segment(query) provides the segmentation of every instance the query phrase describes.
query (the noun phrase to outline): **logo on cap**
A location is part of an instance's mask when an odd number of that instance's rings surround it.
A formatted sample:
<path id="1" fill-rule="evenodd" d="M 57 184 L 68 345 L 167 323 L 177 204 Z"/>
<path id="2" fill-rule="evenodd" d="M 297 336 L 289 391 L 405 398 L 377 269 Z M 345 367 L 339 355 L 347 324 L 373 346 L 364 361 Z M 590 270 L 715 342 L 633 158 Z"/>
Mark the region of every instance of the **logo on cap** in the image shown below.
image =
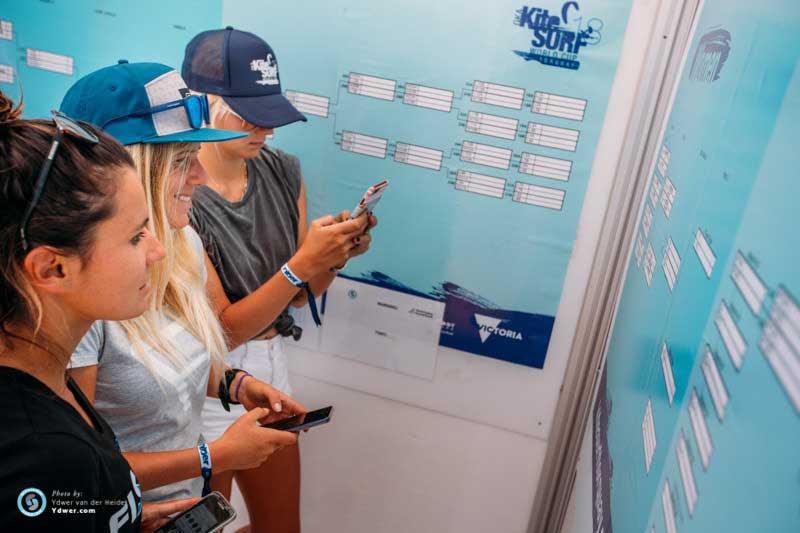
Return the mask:
<path id="1" fill-rule="evenodd" d="M 256 81 L 257 84 L 264 85 L 278 85 L 279 83 L 277 65 L 272 54 L 267 54 L 266 59 L 253 59 L 250 64 L 251 71 L 257 72 L 261 72 L 262 79 Z"/>

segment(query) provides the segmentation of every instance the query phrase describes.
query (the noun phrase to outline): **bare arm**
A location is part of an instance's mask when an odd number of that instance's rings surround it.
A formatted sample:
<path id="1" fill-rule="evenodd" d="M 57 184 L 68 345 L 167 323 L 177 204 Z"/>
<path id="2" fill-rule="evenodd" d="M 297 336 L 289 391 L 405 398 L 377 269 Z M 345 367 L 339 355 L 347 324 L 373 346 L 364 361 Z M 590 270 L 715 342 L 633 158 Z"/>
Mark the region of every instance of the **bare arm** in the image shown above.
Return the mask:
<path id="1" fill-rule="evenodd" d="M 298 232 L 297 249 L 299 250 L 303 243 L 308 232 L 307 207 L 307 200 L 304 182 L 301 178 L 301 183 L 300 192 L 298 198 Z M 310 279 L 308 282 L 313 294 L 318 297 L 328 288 L 336 276 L 336 272 L 326 271 Z M 305 294 L 301 291 L 291 303 L 296 307 L 301 307 L 306 304 Z"/>
<path id="2" fill-rule="evenodd" d="M 194 448 L 176 451 L 160 452 L 128 452 L 123 454 L 129 462 L 144 490 L 148 490 L 156 487 L 175 482 L 196 477 L 200 474 L 198 451 Z M 97 373 L 97 364 L 68 370 L 70 375 L 75 381 L 89 400 L 94 403 L 95 397 Z M 218 441 L 208 445 L 214 459 L 214 469 L 221 471 L 229 469 L 229 462 L 224 449 L 220 451 Z"/>
<path id="3" fill-rule="evenodd" d="M 303 292 L 298 297 L 298 289 L 279 271 L 256 290 L 235 303 L 231 303 L 226 296 L 218 275 L 207 255 L 205 259 L 208 272 L 207 291 L 213 306 L 228 336 L 228 343 L 231 350 L 264 332 L 293 299 L 305 301 Z M 353 239 L 362 234 L 368 223 L 366 219 L 338 222 L 330 215 L 319 218 L 308 224 L 306 220 L 305 192 L 301 183 L 301 192 L 299 200 L 298 250 L 287 263 L 290 269 L 302 280 L 309 280 L 314 292 L 321 294 L 330 284 L 335 274 L 329 272 L 330 266 L 344 262 L 354 248 Z"/>
<path id="4" fill-rule="evenodd" d="M 152 452 L 124 452 L 123 455 L 130 465 L 140 483 L 143 490 L 148 490 L 165 485 L 201 476 L 199 453 L 195 447 L 176 451 Z M 214 473 L 230 470 L 230 466 L 223 452 L 219 450 L 218 440 L 209 444 L 209 451 L 212 458 L 213 469 Z"/>
<path id="5" fill-rule="evenodd" d="M 296 437 L 282 432 L 268 430 L 255 425 L 256 420 L 267 423 L 284 417 L 307 412 L 304 406 L 275 388 L 240 371 L 230 386 L 236 398 L 250 412 L 237 420 L 222 437 L 208 444 L 214 471 L 219 472 L 247 468 L 249 464 L 257 466 L 273 451 L 283 445 L 290 444 Z M 199 454 L 195 447 L 181 450 L 158 452 L 141 452 L 131 451 L 123 454 L 145 490 L 196 477 L 201 474 Z M 217 388 L 213 386 L 213 396 L 217 397 Z M 209 392 L 212 388 L 210 379 Z"/>
<path id="6" fill-rule="evenodd" d="M 210 301 L 226 332 L 230 351 L 265 331 L 286 307 L 299 290 L 280 272 L 276 273 L 265 283 L 249 295 L 233 304 L 228 300 L 218 275 L 206 253 L 205 260 L 208 277 L 206 286 Z M 300 275 L 298 271 L 302 271 L 302 267 L 298 268 L 290 259 L 290 268 Z"/>

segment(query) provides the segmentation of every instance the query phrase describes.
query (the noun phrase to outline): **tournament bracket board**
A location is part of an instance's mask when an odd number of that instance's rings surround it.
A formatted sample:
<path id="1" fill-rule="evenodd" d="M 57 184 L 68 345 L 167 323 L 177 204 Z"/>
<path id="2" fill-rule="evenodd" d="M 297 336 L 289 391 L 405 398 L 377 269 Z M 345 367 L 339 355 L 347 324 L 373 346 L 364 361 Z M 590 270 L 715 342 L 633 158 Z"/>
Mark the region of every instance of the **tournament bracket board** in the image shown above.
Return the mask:
<path id="1" fill-rule="evenodd" d="M 114 64 L 119 60 L 159 62 L 180 69 L 185 44 L 198 32 L 221 25 L 222 0 L 198 0 L 192 3 L 192 10 L 182 4 L 152 0 L 129 2 L 118 0 L 31 0 L 4 2 L 0 12 L 0 90 L 19 101 L 21 88 L 24 94 L 25 118 L 49 117 L 49 110 L 58 107 L 67 89 L 81 77 L 100 68 Z"/>
<path id="2" fill-rule="evenodd" d="M 224 2 L 223 23 L 263 36 L 276 51 L 284 93 L 310 120 L 277 130 L 272 145 L 300 156 L 312 217 L 352 208 L 367 186 L 386 178 L 391 183 L 376 211 L 380 221 L 370 253 L 350 261 L 324 301 L 325 320 L 318 348 L 421 377 L 432 377 L 438 345 L 542 369 L 581 212 L 587 185 L 630 8 L 630 1 L 454 2 L 374 2 L 355 0 L 294 4 L 253 1 Z"/>
<path id="3" fill-rule="evenodd" d="M 797 197 L 800 193 L 796 172 L 800 162 L 796 142 L 800 120 L 800 6 L 795 0 L 769 0 L 754 7 L 752 3 L 706 0 L 688 49 L 676 96 L 649 174 L 649 184 L 634 244 L 594 416 L 594 530 L 690 532 L 800 531 L 798 442 L 800 431 L 800 285 Z"/>

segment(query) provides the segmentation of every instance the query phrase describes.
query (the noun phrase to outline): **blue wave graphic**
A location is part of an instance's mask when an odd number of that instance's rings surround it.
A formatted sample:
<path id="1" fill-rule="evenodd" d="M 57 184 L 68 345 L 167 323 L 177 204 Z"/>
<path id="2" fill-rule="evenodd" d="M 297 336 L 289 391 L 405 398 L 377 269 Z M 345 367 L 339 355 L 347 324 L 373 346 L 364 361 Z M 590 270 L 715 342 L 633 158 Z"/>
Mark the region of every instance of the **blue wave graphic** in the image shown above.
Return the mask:
<path id="1" fill-rule="evenodd" d="M 504 309 L 476 293 L 451 282 L 443 282 L 426 293 L 408 286 L 382 272 L 370 271 L 357 276 L 339 275 L 347 279 L 419 297 L 445 302 L 444 324 L 440 338 L 440 345 L 529 367 L 543 368 L 554 322 L 553 316 Z"/>

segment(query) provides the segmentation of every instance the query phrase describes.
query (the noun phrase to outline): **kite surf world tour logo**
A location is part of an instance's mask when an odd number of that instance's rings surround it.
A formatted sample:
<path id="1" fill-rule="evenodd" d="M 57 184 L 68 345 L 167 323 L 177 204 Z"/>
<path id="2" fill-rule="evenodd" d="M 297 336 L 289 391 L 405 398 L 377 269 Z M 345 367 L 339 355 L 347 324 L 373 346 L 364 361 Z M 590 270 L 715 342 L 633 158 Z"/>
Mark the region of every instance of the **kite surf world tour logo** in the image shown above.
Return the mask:
<path id="1" fill-rule="evenodd" d="M 547 66 L 576 70 L 580 68 L 580 54 L 587 46 L 600 44 L 602 36 L 603 22 L 597 18 L 588 18 L 582 13 L 578 1 L 568 1 L 563 4 L 559 13 L 551 13 L 548 9 L 525 6 L 515 12 L 514 25 L 532 31 L 529 51 L 515 50 L 513 52 L 527 61 L 535 61 Z"/>

